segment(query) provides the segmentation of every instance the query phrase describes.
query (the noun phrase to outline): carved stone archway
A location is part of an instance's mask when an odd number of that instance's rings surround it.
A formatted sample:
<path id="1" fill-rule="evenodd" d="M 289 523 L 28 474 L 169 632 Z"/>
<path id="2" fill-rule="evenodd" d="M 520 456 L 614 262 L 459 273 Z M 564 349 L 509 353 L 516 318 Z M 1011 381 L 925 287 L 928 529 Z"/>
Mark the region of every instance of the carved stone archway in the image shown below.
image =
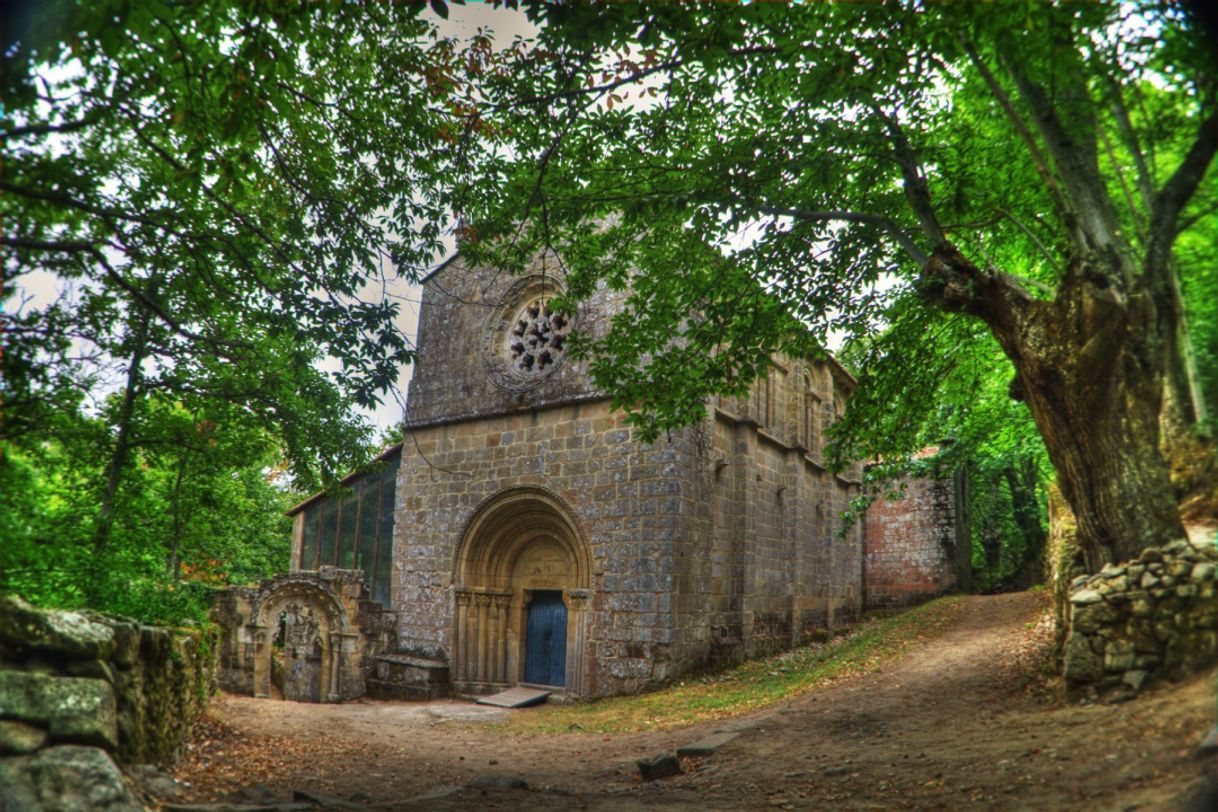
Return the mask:
<path id="1" fill-rule="evenodd" d="M 351 637 L 348 618 L 341 602 L 332 594 L 311 580 L 288 578 L 279 582 L 256 603 L 251 616 L 250 637 L 254 642 L 253 677 L 254 696 L 269 698 L 272 678 L 272 660 L 275 638 L 279 634 L 282 616 L 284 622 L 285 698 L 306 701 L 338 702 L 341 698 L 340 676 L 344 654 L 344 638 Z"/>
<path id="2" fill-rule="evenodd" d="M 585 628 L 592 572 L 588 547 L 573 511 L 553 492 L 539 488 L 517 488 L 497 494 L 482 504 L 466 527 L 454 561 L 455 579 L 454 645 L 451 657 L 453 680 L 459 691 L 483 693 L 522 682 L 525 663 L 525 634 L 530 602 L 535 592 L 560 592 L 567 611 L 566 620 L 564 692 L 572 696 L 584 693 Z"/>

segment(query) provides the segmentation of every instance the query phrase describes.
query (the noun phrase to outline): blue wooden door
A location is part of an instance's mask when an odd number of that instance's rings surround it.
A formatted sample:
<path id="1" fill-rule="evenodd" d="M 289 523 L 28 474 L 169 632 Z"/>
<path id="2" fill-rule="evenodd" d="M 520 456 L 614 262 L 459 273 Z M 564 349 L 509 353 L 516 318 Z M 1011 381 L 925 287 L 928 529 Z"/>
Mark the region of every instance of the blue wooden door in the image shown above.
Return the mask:
<path id="1" fill-rule="evenodd" d="M 528 611 L 526 628 L 524 682 L 544 685 L 565 686 L 565 650 L 567 623 L 567 611 L 560 591 L 540 591 L 534 591 Z"/>

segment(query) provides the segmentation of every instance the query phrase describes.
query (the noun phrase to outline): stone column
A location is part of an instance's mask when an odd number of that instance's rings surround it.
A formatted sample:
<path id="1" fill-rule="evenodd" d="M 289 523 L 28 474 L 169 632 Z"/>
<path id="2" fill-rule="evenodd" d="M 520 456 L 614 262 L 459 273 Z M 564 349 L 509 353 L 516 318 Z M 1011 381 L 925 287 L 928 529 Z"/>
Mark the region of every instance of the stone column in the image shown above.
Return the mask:
<path id="1" fill-rule="evenodd" d="M 490 650 L 490 646 L 493 642 L 493 638 L 488 639 L 490 632 L 490 611 L 491 595 L 479 592 L 475 597 L 475 602 L 477 609 L 478 636 L 477 641 L 477 681 L 482 682 L 488 681 L 488 662 Z"/>
<path id="2" fill-rule="evenodd" d="M 570 589 L 565 591 L 564 596 L 568 611 L 569 632 L 568 636 L 566 694 L 573 696 L 582 696 L 585 691 L 585 677 L 586 643 L 585 633 L 587 609 L 591 591 L 584 589 Z"/>
<path id="3" fill-rule="evenodd" d="M 454 671 L 454 681 L 459 683 L 467 680 L 470 669 L 468 665 L 469 659 L 469 608 L 472 596 L 468 591 L 458 590 L 455 594 L 455 598 L 457 614 L 456 629 L 456 639 L 453 647 Z"/>
<path id="4" fill-rule="evenodd" d="M 342 636 L 338 633 L 331 630 L 328 641 L 330 653 L 329 672 L 329 682 L 326 697 L 327 702 L 336 703 L 340 701 L 339 677 L 342 658 Z"/>
<path id="5" fill-rule="evenodd" d="M 496 633 L 494 649 L 494 681 L 501 683 L 507 683 L 507 648 L 508 626 L 508 614 L 511 598 L 511 594 L 493 595 L 494 613 L 496 620 Z"/>
<path id="6" fill-rule="evenodd" d="M 269 626 L 265 625 L 251 624 L 249 628 L 253 642 L 253 693 L 256 698 L 269 698 L 271 678 L 270 645 L 268 638 Z"/>

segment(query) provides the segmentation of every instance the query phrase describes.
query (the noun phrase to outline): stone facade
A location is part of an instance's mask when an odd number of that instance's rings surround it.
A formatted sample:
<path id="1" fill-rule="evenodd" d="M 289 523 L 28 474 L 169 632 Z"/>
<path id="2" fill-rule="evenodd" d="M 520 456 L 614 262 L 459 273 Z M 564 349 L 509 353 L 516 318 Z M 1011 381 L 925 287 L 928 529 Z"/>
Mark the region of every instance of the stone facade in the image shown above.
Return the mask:
<path id="1" fill-rule="evenodd" d="M 1218 660 L 1218 551 L 1211 546 L 1195 547 L 1184 539 L 1159 548 L 1144 549 L 1138 559 L 1120 565 L 1108 564 L 1099 574 L 1079 576 L 1071 583 L 1063 673 L 1070 696 L 1084 696 L 1115 692 L 1128 694 L 1159 677 L 1179 678 Z"/>
<path id="2" fill-rule="evenodd" d="M 568 696 L 588 697 L 636 691 L 705 666 L 792 646 L 819 628 L 854 619 L 862 604 L 861 529 L 840 537 L 838 517 L 858 490 L 858 470 L 845 477 L 829 474 L 822 459 L 823 431 L 841 410 L 854 381 L 834 362 L 782 359 L 748 397 L 711 403 L 706 421 L 650 444 L 641 442 L 577 363 L 563 357 L 565 337 L 575 328 L 597 336 L 620 305 L 619 294 L 603 288 L 571 318 L 552 312 L 547 302 L 564 284 L 551 259 L 519 278 L 451 264 L 425 283 L 418 336 L 419 360 L 411 383 L 397 497 L 392 605 L 399 617 L 397 647 L 401 654 L 446 661 L 458 690 L 480 693 L 526 680 L 533 655 L 528 632 L 539 613 L 529 607 L 562 599 L 560 623 L 551 630 L 563 661 L 550 676 Z"/>
<path id="3" fill-rule="evenodd" d="M 909 606 L 946 593 L 972 590 L 971 549 L 967 511 L 967 480 L 962 472 L 953 476 L 910 477 L 902 482 L 901 497 L 896 499 L 879 498 L 870 505 L 865 515 L 864 588 L 866 606 L 884 608 Z M 928 449 L 922 456 L 932 456 L 938 449 Z"/>

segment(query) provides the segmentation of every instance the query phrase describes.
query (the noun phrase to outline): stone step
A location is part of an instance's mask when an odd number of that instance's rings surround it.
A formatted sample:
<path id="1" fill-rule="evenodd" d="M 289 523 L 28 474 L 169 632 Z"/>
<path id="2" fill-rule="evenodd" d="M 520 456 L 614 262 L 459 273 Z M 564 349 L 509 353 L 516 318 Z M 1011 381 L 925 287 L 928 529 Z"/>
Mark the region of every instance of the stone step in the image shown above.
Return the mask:
<path id="1" fill-rule="evenodd" d="M 704 757 L 714 754 L 718 749 L 738 736 L 740 731 L 719 731 L 696 742 L 678 748 L 676 752 L 679 758 L 690 757 Z"/>

